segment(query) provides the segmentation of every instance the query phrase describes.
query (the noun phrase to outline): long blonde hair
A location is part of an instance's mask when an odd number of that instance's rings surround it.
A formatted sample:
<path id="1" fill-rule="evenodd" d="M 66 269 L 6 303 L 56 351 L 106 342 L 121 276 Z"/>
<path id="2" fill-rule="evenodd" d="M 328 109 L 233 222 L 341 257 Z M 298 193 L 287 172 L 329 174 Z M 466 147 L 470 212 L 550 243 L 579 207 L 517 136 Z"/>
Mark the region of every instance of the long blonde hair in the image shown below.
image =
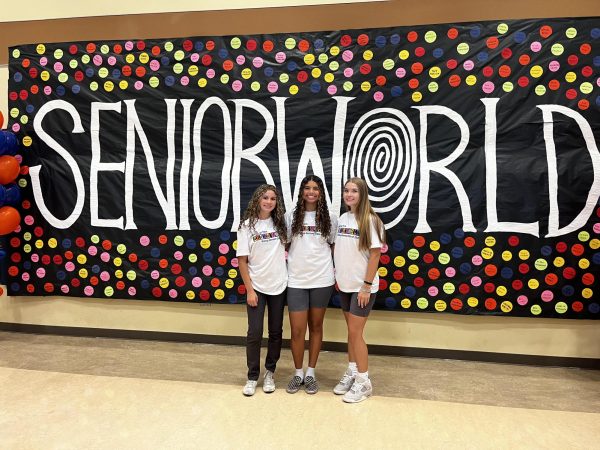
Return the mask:
<path id="1" fill-rule="evenodd" d="M 383 223 L 370 204 L 367 185 L 363 179 L 354 177 L 347 180 L 344 185 L 344 189 L 348 183 L 353 183 L 358 187 L 359 195 L 359 200 L 354 213 L 358 224 L 359 234 L 359 250 L 364 251 L 369 251 L 371 246 L 371 227 L 373 222 L 376 227 L 376 231 L 379 239 L 383 244 L 385 241 L 385 233 Z M 352 209 L 346 205 L 347 210 Z"/>

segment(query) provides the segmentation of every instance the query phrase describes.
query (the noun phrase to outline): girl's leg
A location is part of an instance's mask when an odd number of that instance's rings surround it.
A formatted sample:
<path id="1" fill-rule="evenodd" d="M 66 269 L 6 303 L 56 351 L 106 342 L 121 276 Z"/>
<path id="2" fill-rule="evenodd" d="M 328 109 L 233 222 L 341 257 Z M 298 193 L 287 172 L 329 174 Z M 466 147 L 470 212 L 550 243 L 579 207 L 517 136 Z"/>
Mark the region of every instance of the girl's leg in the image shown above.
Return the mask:
<path id="1" fill-rule="evenodd" d="M 322 345 L 323 335 L 323 324 L 326 308 L 310 308 L 308 312 L 309 343 L 309 367 L 315 368 Z"/>
<path id="2" fill-rule="evenodd" d="M 349 350 L 351 347 L 357 364 L 359 373 L 363 373 L 368 371 L 368 349 L 363 337 L 363 331 L 368 317 L 356 316 L 348 312 L 347 317 L 348 332 Z"/>
<path id="3" fill-rule="evenodd" d="M 303 359 L 305 348 L 305 339 L 308 317 L 308 311 L 290 311 L 289 315 L 291 331 L 291 348 L 295 369 L 303 369 Z"/>
<path id="4" fill-rule="evenodd" d="M 257 292 L 258 300 L 258 305 L 255 307 L 247 306 L 248 326 L 246 348 L 248 372 L 248 380 L 258 380 L 260 371 L 260 354 L 263 331 L 263 324 L 266 299 L 264 294 Z"/>
<path id="5" fill-rule="evenodd" d="M 285 290 L 283 293 L 272 296 L 268 296 L 267 304 L 268 310 L 268 347 L 265 365 L 266 369 L 275 373 L 276 365 L 280 357 L 282 343 L 283 317 L 285 302 Z"/>
<path id="6" fill-rule="evenodd" d="M 345 320 L 347 324 L 348 334 L 348 361 L 351 362 L 356 362 L 356 356 L 350 339 L 349 324 L 349 319 L 350 313 L 345 311 L 343 312 Z"/>

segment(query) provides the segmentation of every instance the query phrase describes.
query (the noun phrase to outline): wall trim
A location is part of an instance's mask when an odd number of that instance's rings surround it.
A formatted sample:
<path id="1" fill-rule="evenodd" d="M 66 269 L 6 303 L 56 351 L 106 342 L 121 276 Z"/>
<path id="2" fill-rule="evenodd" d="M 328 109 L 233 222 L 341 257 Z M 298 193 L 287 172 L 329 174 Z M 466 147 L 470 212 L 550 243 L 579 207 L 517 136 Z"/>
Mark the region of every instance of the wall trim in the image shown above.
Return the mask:
<path id="1" fill-rule="evenodd" d="M 425 358 L 446 359 L 498 363 L 538 366 L 573 367 L 587 369 L 600 370 L 600 358 L 588 358 L 519 354 L 477 351 L 378 345 L 369 345 L 369 350 L 371 354 Z M 244 346 L 246 337 L 241 336 L 230 336 L 154 331 L 79 327 L 57 326 L 0 322 L 0 331 L 84 337 L 96 337 L 120 339 L 154 340 L 158 341 L 203 343 Z M 323 342 L 322 350 L 329 351 L 346 352 L 346 344 L 337 342 Z M 289 348 L 289 339 L 283 339 L 284 347 Z M 266 345 L 265 339 L 262 345 Z"/>

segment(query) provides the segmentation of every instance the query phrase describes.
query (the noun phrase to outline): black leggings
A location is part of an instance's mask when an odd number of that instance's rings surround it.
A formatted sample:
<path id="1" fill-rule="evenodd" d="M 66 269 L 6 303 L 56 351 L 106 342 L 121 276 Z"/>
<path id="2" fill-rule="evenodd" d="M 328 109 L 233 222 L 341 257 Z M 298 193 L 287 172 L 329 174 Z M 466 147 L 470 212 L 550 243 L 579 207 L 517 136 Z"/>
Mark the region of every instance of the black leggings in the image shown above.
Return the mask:
<path id="1" fill-rule="evenodd" d="M 265 308 L 268 308 L 268 349 L 265 364 L 265 369 L 275 373 L 276 365 L 280 357 L 282 342 L 283 320 L 283 315 L 285 303 L 285 291 L 276 295 L 268 295 L 256 291 L 258 299 L 258 306 L 252 307 L 247 304 L 248 326 L 246 349 L 249 380 L 258 380 L 260 372 L 260 356 Z"/>

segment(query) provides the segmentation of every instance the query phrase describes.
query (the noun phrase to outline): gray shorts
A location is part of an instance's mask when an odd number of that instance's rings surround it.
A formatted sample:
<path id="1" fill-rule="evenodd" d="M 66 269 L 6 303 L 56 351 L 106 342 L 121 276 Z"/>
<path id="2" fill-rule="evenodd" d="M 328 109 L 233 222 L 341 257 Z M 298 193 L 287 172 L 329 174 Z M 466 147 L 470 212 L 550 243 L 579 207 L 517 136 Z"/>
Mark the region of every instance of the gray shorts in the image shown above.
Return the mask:
<path id="1" fill-rule="evenodd" d="M 293 312 L 306 311 L 310 308 L 326 308 L 333 293 L 334 287 L 333 285 L 328 287 L 307 289 L 288 287 L 287 294 L 288 311 Z"/>
<path id="2" fill-rule="evenodd" d="M 358 304 L 358 292 L 347 293 L 340 291 L 340 306 L 344 312 L 348 312 L 353 315 L 363 317 L 367 317 L 372 309 L 375 302 L 376 297 L 376 293 L 371 293 L 369 303 L 362 309 Z"/>

